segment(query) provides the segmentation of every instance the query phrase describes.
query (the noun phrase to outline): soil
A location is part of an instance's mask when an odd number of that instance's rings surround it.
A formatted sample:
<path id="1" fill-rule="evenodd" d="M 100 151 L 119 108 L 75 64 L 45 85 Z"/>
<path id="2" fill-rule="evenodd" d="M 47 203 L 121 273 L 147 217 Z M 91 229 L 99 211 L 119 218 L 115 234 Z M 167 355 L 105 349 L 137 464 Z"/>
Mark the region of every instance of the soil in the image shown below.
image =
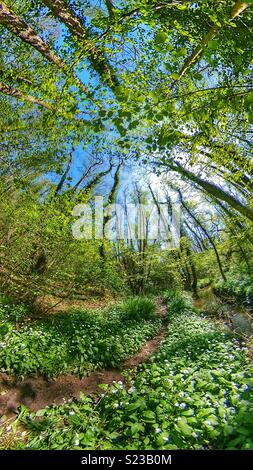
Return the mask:
<path id="1" fill-rule="evenodd" d="M 146 342 L 142 349 L 123 363 L 120 370 L 114 369 L 106 369 L 92 372 L 88 377 L 81 379 L 73 375 L 62 375 L 51 381 L 47 381 L 42 377 L 27 377 L 23 380 L 4 374 L 0 374 L 0 415 L 5 415 L 9 417 L 15 416 L 18 412 L 18 408 L 22 404 L 32 411 L 36 411 L 47 406 L 54 404 L 62 404 L 69 400 L 75 399 L 79 399 L 80 393 L 81 392 L 87 395 L 96 394 L 100 394 L 104 391 L 98 386 L 101 384 L 111 384 L 115 381 L 125 381 L 122 373 L 124 370 L 138 367 L 142 363 L 148 360 L 151 354 L 157 349 L 165 334 L 165 329 L 163 326 L 158 334 L 152 339 Z M 164 318 L 166 314 L 166 307 L 160 299 L 157 303 L 157 311 L 160 317 Z"/>

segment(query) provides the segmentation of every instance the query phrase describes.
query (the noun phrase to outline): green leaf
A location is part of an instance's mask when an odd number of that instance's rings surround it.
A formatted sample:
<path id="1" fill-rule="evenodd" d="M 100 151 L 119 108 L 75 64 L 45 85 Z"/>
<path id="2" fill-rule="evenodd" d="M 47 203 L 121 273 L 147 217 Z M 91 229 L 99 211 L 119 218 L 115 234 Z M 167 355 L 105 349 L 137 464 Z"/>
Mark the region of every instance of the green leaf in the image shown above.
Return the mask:
<path id="1" fill-rule="evenodd" d="M 253 112 L 249 112 L 248 115 L 248 120 L 250 124 L 253 124 Z"/>
<path id="2" fill-rule="evenodd" d="M 191 435 L 193 431 L 192 427 L 189 426 L 187 422 L 186 418 L 179 418 L 177 422 L 176 427 L 181 431 L 184 436 L 189 436 Z"/>
<path id="3" fill-rule="evenodd" d="M 216 50 L 217 50 L 219 46 L 219 42 L 216 40 L 210 40 L 208 43 L 208 48 L 215 51 Z"/>
<path id="4" fill-rule="evenodd" d="M 133 411 L 137 410 L 137 409 L 142 407 L 143 405 L 143 401 L 142 403 L 139 399 L 139 401 L 135 401 L 137 402 L 131 404 L 127 406 L 127 410 L 130 414 Z"/>
<path id="5" fill-rule="evenodd" d="M 253 92 L 250 92 L 245 98 L 245 103 L 248 104 L 252 104 L 253 102 Z"/>
<path id="6" fill-rule="evenodd" d="M 187 49 L 184 47 L 181 48 L 176 51 L 178 57 L 183 57 L 187 55 Z"/>
<path id="7" fill-rule="evenodd" d="M 144 422 L 146 422 L 155 423 L 156 421 L 156 416 L 154 412 L 150 411 L 146 411 L 142 414 L 142 418 Z"/>
<path id="8" fill-rule="evenodd" d="M 184 416 L 192 416 L 196 413 L 195 412 L 193 409 L 189 409 L 185 411 L 181 414 Z"/>
<path id="9" fill-rule="evenodd" d="M 180 76 L 178 73 L 175 72 L 170 75 L 170 76 L 172 80 L 178 80 Z"/>
<path id="10" fill-rule="evenodd" d="M 167 33 L 162 30 L 161 30 L 157 32 L 155 36 L 155 44 L 158 44 L 159 45 L 164 43 L 168 38 L 168 37 Z"/>

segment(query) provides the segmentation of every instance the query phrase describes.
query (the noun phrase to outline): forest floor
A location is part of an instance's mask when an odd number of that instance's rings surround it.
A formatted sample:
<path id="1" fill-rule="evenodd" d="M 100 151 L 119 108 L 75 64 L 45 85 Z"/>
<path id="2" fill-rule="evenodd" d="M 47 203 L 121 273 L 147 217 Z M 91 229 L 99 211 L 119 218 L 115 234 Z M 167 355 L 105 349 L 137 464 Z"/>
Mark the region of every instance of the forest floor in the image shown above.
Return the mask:
<path id="1" fill-rule="evenodd" d="M 27 377 L 21 380 L 4 373 L 0 374 L 0 413 L 13 418 L 17 413 L 18 407 L 22 404 L 32 411 L 36 411 L 49 405 L 56 404 L 62 404 L 73 399 L 78 399 L 81 392 L 87 395 L 104 393 L 100 386 L 102 384 L 111 384 L 116 381 L 125 381 L 124 374 L 125 370 L 137 368 L 140 364 L 148 360 L 151 354 L 155 352 L 165 335 L 165 329 L 163 325 L 157 335 L 146 343 L 137 353 L 124 361 L 120 369 L 103 369 L 92 372 L 89 376 L 81 379 L 74 375 L 60 375 L 54 380 L 47 380 L 42 377 Z M 157 302 L 157 314 L 163 319 L 166 317 L 167 309 L 160 298 Z"/>
<path id="2" fill-rule="evenodd" d="M 65 312 L 67 313 L 74 309 L 97 310 L 105 308 L 115 304 L 117 300 L 108 295 L 101 298 L 89 298 L 77 300 L 68 299 L 56 297 L 50 295 L 38 298 L 33 307 L 32 319 L 40 318 L 44 318 L 46 316 L 53 315 L 60 312 Z"/>
<path id="3" fill-rule="evenodd" d="M 110 385 L 117 381 L 125 382 L 124 373 L 126 370 L 135 369 L 141 364 L 147 361 L 152 354 L 157 350 L 165 335 L 165 329 L 163 325 L 156 336 L 145 343 L 145 345 L 135 354 L 123 362 L 120 368 L 114 368 L 102 369 L 91 372 L 89 376 L 81 379 L 78 376 L 70 374 L 61 375 L 53 380 L 47 380 L 42 377 L 26 377 L 22 380 L 4 373 L 0 373 L 0 413 L 10 418 L 15 416 L 20 405 L 23 404 L 30 410 L 35 412 L 47 406 L 54 404 L 62 404 L 73 399 L 79 399 L 80 393 L 81 392 L 87 395 L 97 394 L 98 398 L 103 392 L 100 384 L 106 384 Z M 210 288 L 206 288 L 202 290 L 199 298 L 194 301 L 194 306 L 199 309 L 211 313 L 212 308 L 224 308 L 224 303 L 219 300 Z M 162 299 L 157 299 L 157 313 L 163 319 L 166 315 L 166 306 L 163 304 Z M 229 327 L 233 327 L 227 320 L 221 317 L 218 321 L 224 323 Z M 95 306 L 98 308 L 103 308 L 100 302 Z M 54 309 L 51 309 L 50 314 L 54 314 Z M 94 308 L 94 302 L 91 307 Z"/>
<path id="4" fill-rule="evenodd" d="M 74 375 L 61 375 L 52 382 L 41 377 L 27 378 L 19 382 L 10 376 L 3 376 L 4 393 L 0 396 L 4 404 L 5 414 L 0 421 L 0 448 L 5 449 L 24 449 L 39 450 L 89 448 L 105 449 L 154 448 L 216 449 L 253 448 L 252 433 L 252 366 L 248 356 L 249 350 L 245 336 L 233 334 L 225 316 L 219 315 L 220 301 L 215 305 L 213 295 L 203 291 L 199 295 L 206 300 L 195 302 L 201 309 L 193 308 L 187 296 L 179 294 L 164 305 L 162 299 L 157 300 L 156 308 L 161 320 L 156 319 L 157 327 L 136 348 L 131 350 L 132 356 L 123 355 L 113 368 L 106 368 L 106 363 L 83 380 Z M 142 433 L 137 435 L 131 431 L 136 423 L 141 426 Z M 21 403 L 26 406 L 17 410 Z"/>

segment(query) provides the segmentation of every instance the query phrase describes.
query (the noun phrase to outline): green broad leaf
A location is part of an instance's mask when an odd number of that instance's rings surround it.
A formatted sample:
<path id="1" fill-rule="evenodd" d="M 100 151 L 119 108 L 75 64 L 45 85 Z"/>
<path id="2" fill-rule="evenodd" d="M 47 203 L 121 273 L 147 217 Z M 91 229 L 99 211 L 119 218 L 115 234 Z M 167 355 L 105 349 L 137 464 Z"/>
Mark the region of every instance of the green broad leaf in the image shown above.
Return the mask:
<path id="1" fill-rule="evenodd" d="M 226 409 L 222 407 L 219 407 L 218 409 L 218 413 L 219 417 L 224 418 L 226 415 Z"/>
<path id="2" fill-rule="evenodd" d="M 204 419 L 204 424 L 208 426 L 216 426 L 218 424 L 218 420 L 216 416 L 214 415 L 209 415 L 207 419 L 205 421 Z"/>
<path id="3" fill-rule="evenodd" d="M 178 419 L 176 426 L 179 430 L 185 436 L 189 436 L 191 435 L 193 431 L 192 427 L 189 426 L 187 422 L 186 418 L 180 418 L 182 419 Z"/>
<path id="4" fill-rule="evenodd" d="M 248 120 L 250 124 L 253 124 L 253 112 L 249 112 L 248 115 Z"/>
<path id="5" fill-rule="evenodd" d="M 193 416 L 195 413 L 193 409 L 189 409 L 183 412 L 182 413 L 183 416 Z"/>
<path id="6" fill-rule="evenodd" d="M 177 56 L 179 57 L 183 57 L 187 55 L 187 49 L 184 47 L 181 48 L 176 51 Z"/>
<path id="7" fill-rule="evenodd" d="M 237 428 L 236 431 L 240 434 L 244 436 L 249 436 L 249 429 L 246 427 L 241 426 Z"/>
<path id="8" fill-rule="evenodd" d="M 146 411 L 142 414 L 142 418 L 144 422 L 153 423 L 157 422 L 156 421 L 156 416 L 154 412 L 150 411 Z"/>
<path id="9" fill-rule="evenodd" d="M 139 423 L 134 423 L 131 427 L 131 434 L 134 436 L 138 435 L 140 432 L 144 431 L 144 426 Z"/>
<path id="10" fill-rule="evenodd" d="M 196 73 L 194 76 L 195 79 L 199 81 L 202 80 L 203 77 L 201 73 Z"/>
<path id="11" fill-rule="evenodd" d="M 133 129 L 137 128 L 140 123 L 138 120 L 134 120 L 136 121 L 132 121 L 129 125 L 129 128 L 132 129 Z"/>
<path id="12" fill-rule="evenodd" d="M 208 48 L 214 51 L 218 49 L 219 45 L 219 42 L 216 40 L 210 40 L 208 43 Z"/>
<path id="13" fill-rule="evenodd" d="M 154 103 L 157 103 L 159 101 L 159 97 L 155 92 L 151 91 L 149 94 L 150 98 L 152 99 Z"/>
<path id="14" fill-rule="evenodd" d="M 162 113 L 158 113 L 158 115 L 157 113 L 155 117 L 157 121 L 162 121 L 164 118 L 164 114 Z"/>
<path id="15" fill-rule="evenodd" d="M 131 413 L 131 412 L 143 407 L 143 402 L 140 400 L 137 401 L 127 406 L 127 411 Z"/>
<path id="16" fill-rule="evenodd" d="M 159 45 L 164 43 L 168 38 L 167 32 L 166 34 L 165 32 L 161 30 L 157 32 L 155 38 L 155 44 Z"/>
<path id="17" fill-rule="evenodd" d="M 245 103 L 248 104 L 252 104 L 253 102 L 253 92 L 250 92 L 245 98 Z"/>
<path id="18" fill-rule="evenodd" d="M 165 70 L 170 71 L 171 71 L 172 67 L 171 63 L 168 62 L 164 64 Z"/>
<path id="19" fill-rule="evenodd" d="M 118 85 L 115 89 L 116 93 L 120 96 L 126 100 L 128 99 L 130 94 L 130 90 L 121 85 Z"/>
<path id="20" fill-rule="evenodd" d="M 180 76 L 178 73 L 175 72 L 171 74 L 170 77 L 172 80 L 178 80 Z"/>
<path id="21" fill-rule="evenodd" d="M 167 145 L 170 140 L 170 136 L 169 136 L 162 134 L 158 136 L 158 145 L 162 147 L 163 146 Z"/>
<path id="22" fill-rule="evenodd" d="M 99 111 L 100 117 L 105 117 L 106 115 L 106 111 L 105 110 L 101 110 Z"/>
<path id="23" fill-rule="evenodd" d="M 186 10 L 188 7 L 188 5 L 177 5 L 176 8 L 180 10 Z"/>
<path id="24" fill-rule="evenodd" d="M 35 415 L 37 416 L 35 417 L 41 417 L 45 415 L 47 411 L 48 410 L 42 409 L 40 410 L 38 410 Z"/>
<path id="25" fill-rule="evenodd" d="M 110 433 L 109 435 L 110 439 L 113 439 L 114 440 L 118 438 L 119 436 L 120 438 L 120 434 L 114 431 L 115 432 Z"/>

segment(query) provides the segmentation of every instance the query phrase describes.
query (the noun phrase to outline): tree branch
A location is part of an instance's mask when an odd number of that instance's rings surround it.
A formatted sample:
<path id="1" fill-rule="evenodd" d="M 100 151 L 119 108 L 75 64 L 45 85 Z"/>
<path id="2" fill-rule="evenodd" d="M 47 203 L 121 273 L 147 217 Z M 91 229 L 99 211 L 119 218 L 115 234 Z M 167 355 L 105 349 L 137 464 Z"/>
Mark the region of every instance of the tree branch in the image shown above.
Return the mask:
<path id="1" fill-rule="evenodd" d="M 115 89 L 119 84 L 118 80 L 115 73 L 102 52 L 95 44 L 95 39 L 91 37 L 90 32 L 83 24 L 81 20 L 66 3 L 64 0 L 41 0 L 52 12 L 58 18 L 66 25 L 73 35 L 77 37 L 85 48 L 85 51 L 92 65 L 103 81 L 113 89 Z"/>
<path id="2" fill-rule="evenodd" d="M 58 56 L 54 52 L 36 33 L 25 21 L 20 18 L 12 11 L 8 7 L 4 2 L 0 2 L 0 24 L 6 28 L 25 42 L 37 50 L 41 54 L 50 62 L 63 72 L 66 76 L 73 79 L 77 87 L 81 89 L 87 96 L 90 96 L 90 92 L 88 90 L 74 73 L 70 71 L 66 63 Z"/>
<path id="3" fill-rule="evenodd" d="M 38 105 L 47 109 L 52 109 L 50 105 L 44 101 L 37 99 L 30 95 L 25 94 L 17 89 L 5 84 L 2 82 L 0 82 L 0 93 L 2 93 L 6 95 L 11 96 L 20 100 L 29 102 L 29 103 Z"/>
<path id="4" fill-rule="evenodd" d="M 199 60 L 203 52 L 205 47 L 207 46 L 209 41 L 213 39 L 219 32 L 223 26 L 213 25 L 208 32 L 204 37 L 201 42 L 195 49 L 191 54 L 185 61 L 180 71 L 177 79 L 173 82 L 173 86 L 185 75 L 189 68 Z M 237 17 L 247 8 L 252 4 L 243 2 L 237 0 L 234 5 L 230 12 L 229 19 L 233 20 Z"/>

